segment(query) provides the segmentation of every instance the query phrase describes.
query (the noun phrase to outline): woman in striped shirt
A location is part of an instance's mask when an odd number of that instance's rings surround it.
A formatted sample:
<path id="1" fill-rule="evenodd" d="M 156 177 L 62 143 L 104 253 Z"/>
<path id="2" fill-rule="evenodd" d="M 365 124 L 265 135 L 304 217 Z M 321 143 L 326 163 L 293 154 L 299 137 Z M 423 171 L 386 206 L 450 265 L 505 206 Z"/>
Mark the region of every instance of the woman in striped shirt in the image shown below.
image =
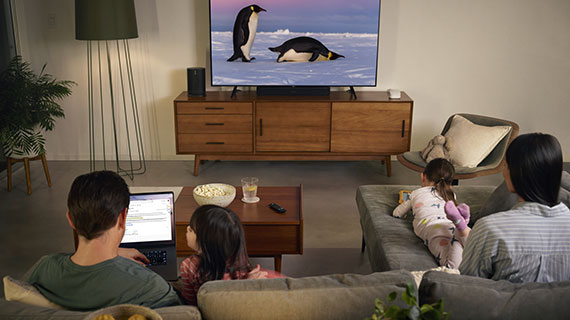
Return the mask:
<path id="1" fill-rule="evenodd" d="M 548 134 L 533 133 L 520 136 L 513 140 L 506 152 L 506 166 L 502 172 L 509 191 L 517 194 L 520 200 L 511 210 L 492 214 L 478 220 L 471 231 L 466 226 L 461 232 L 463 237 L 468 235 L 463 254 L 463 260 L 459 267 L 461 274 L 471 275 L 498 280 L 503 279 L 513 282 L 546 282 L 570 280 L 570 211 L 566 205 L 559 200 L 563 161 L 561 146 L 556 138 Z M 447 203 L 446 211 L 451 220 L 462 220 L 461 216 L 452 204 Z"/>

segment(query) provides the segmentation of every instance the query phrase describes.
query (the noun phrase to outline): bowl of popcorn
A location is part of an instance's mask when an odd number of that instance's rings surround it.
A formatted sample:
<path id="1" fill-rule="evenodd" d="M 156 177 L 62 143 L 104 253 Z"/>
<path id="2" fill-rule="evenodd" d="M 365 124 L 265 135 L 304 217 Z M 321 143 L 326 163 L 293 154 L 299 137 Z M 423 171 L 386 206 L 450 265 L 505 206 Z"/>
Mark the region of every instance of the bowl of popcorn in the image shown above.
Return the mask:
<path id="1" fill-rule="evenodd" d="M 236 190 L 234 186 L 228 184 L 218 183 L 212 183 L 208 184 L 200 185 L 193 189 L 193 196 L 198 205 L 205 205 L 209 204 L 216 205 L 223 207 L 227 207 L 234 199 L 236 194 Z"/>

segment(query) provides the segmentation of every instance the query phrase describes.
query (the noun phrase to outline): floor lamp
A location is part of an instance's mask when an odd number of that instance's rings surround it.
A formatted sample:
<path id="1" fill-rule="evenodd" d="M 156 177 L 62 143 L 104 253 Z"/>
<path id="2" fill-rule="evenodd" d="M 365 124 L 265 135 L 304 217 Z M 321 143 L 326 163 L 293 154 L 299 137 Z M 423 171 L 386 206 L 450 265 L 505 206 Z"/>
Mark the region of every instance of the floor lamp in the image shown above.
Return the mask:
<path id="1" fill-rule="evenodd" d="M 112 130 L 112 140 L 111 145 L 114 149 L 117 172 L 133 179 L 135 174 L 143 174 L 146 170 L 141 128 L 136 98 L 129 45 L 127 40 L 138 37 L 134 0 L 75 0 L 75 16 L 76 40 L 87 40 L 88 91 L 90 171 L 96 171 L 96 152 L 102 151 L 103 167 L 107 170 L 106 139 L 111 140 L 111 135 L 105 136 L 106 130 Z M 120 164 L 128 162 L 128 167 L 124 168 Z M 100 138 L 100 145 L 96 142 Z M 118 138 L 124 135 L 124 139 Z"/>

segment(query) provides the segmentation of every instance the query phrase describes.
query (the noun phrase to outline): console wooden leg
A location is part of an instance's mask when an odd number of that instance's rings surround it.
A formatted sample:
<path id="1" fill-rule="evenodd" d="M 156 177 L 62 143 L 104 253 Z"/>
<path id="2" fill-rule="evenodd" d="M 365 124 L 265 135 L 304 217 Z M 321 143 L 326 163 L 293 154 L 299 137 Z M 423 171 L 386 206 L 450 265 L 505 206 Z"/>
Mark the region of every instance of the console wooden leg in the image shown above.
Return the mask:
<path id="1" fill-rule="evenodd" d="M 51 188 L 51 180 L 49 172 L 45 155 L 45 153 L 44 152 L 41 156 L 42 163 L 43 165 L 44 171 L 49 188 L 50 186 Z"/>
<path id="2" fill-rule="evenodd" d="M 27 190 L 28 194 L 32 195 L 31 184 L 31 180 L 30 169 L 29 158 L 24 158 L 25 172 L 26 176 Z"/>
<path id="3" fill-rule="evenodd" d="M 199 155 L 195 155 L 194 166 L 194 176 L 198 176 L 198 173 L 200 161 L 200 157 Z"/>
<path id="4" fill-rule="evenodd" d="M 12 159 L 8 157 L 6 158 L 7 166 L 7 191 L 10 192 L 11 190 L 11 171 Z"/>
<path id="5" fill-rule="evenodd" d="M 391 177 L 391 156 L 386 156 L 385 163 L 386 161 L 387 176 L 390 177 Z"/>
<path id="6" fill-rule="evenodd" d="M 274 268 L 277 272 L 281 273 L 282 257 L 281 255 L 277 255 L 275 256 L 274 257 Z"/>

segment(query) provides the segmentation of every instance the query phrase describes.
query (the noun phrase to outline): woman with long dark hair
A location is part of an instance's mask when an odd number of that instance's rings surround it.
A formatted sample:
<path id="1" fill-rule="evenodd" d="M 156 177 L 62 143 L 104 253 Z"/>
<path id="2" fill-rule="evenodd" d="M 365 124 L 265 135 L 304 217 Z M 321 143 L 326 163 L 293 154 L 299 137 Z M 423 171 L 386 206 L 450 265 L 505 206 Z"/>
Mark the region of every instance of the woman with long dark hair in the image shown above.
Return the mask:
<path id="1" fill-rule="evenodd" d="M 562 151 L 558 140 L 549 134 L 532 133 L 519 136 L 511 142 L 506 153 L 506 166 L 502 172 L 509 191 L 517 194 L 520 200 L 511 210 L 492 214 L 478 220 L 472 230 L 466 228 L 463 232 L 469 236 L 463 254 L 463 260 L 459 268 L 462 274 L 471 275 L 499 280 L 504 279 L 514 282 L 545 282 L 570 280 L 570 209 L 558 200 L 562 171 Z M 457 219 L 462 219 L 455 211 L 453 206 L 446 206 L 446 211 Z"/>

